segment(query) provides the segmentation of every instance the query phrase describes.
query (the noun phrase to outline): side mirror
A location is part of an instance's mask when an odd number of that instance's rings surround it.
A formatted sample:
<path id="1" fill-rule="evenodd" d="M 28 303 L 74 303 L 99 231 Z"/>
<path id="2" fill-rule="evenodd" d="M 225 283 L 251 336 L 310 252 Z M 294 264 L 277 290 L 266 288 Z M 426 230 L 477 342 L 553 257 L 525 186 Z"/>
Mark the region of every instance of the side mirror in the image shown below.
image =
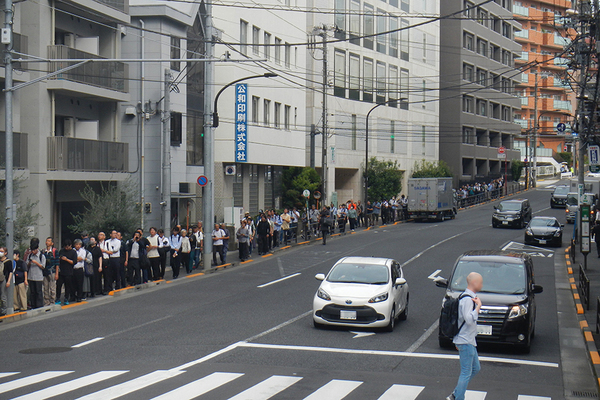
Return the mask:
<path id="1" fill-rule="evenodd" d="M 325 279 L 325 275 L 321 273 L 317 274 L 316 273 L 315 278 L 316 280 L 323 281 Z"/>
<path id="2" fill-rule="evenodd" d="M 437 287 L 447 288 L 448 287 L 448 283 L 447 279 L 440 277 L 436 277 L 438 278 L 434 279 L 434 282 Z"/>
<path id="3" fill-rule="evenodd" d="M 566 226 L 564 224 L 560 224 L 561 228 L 564 228 Z"/>
<path id="4" fill-rule="evenodd" d="M 495 204 L 493 207 L 494 210 L 497 210 L 497 206 Z"/>
<path id="5" fill-rule="evenodd" d="M 400 286 L 405 285 L 406 283 L 406 279 L 402 278 L 396 278 L 395 283 L 395 285 Z"/>
<path id="6" fill-rule="evenodd" d="M 539 285 L 533 285 L 533 287 L 532 291 L 534 294 L 538 294 L 543 292 L 543 287 Z"/>

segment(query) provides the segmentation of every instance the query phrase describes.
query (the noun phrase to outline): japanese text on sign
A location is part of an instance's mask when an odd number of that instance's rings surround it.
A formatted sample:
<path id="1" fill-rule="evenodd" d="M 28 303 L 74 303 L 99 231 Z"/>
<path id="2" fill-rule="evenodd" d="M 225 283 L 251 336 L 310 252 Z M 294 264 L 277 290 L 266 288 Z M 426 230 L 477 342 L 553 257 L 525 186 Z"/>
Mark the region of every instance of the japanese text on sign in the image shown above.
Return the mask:
<path id="1" fill-rule="evenodd" d="M 235 122 L 235 156 L 236 162 L 247 162 L 247 84 L 237 84 L 236 87 L 235 113 L 236 117 Z"/>

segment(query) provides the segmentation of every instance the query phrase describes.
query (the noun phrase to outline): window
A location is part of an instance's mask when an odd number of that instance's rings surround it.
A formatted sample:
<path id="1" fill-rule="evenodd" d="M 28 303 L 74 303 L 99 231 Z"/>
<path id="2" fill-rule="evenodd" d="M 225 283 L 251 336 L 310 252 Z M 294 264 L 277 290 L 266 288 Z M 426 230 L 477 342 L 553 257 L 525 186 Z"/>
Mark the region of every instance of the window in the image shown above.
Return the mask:
<path id="1" fill-rule="evenodd" d="M 269 126 L 270 124 L 270 107 L 271 101 L 266 99 L 265 99 L 263 103 L 263 122 L 265 126 Z"/>
<path id="2" fill-rule="evenodd" d="M 240 51 L 243 55 L 248 53 L 248 23 L 242 19 L 240 19 Z"/>
<path id="3" fill-rule="evenodd" d="M 502 78 L 501 84 L 501 88 L 502 92 L 511 94 L 512 92 L 512 85 L 511 80 L 504 78 Z"/>
<path id="4" fill-rule="evenodd" d="M 502 106 L 502 120 L 505 121 L 513 121 L 513 118 L 511 118 L 511 108 L 507 106 Z"/>
<path id="5" fill-rule="evenodd" d="M 358 55 L 351 53 L 349 59 L 349 98 L 355 100 L 359 100 L 360 86 L 360 59 Z"/>
<path id="6" fill-rule="evenodd" d="M 462 107 L 463 112 L 469 113 L 473 113 L 474 111 L 473 106 L 474 108 L 474 100 L 472 96 L 463 95 L 463 109 Z"/>
<path id="7" fill-rule="evenodd" d="M 352 114 L 351 119 L 351 149 L 356 151 L 357 147 L 357 116 L 356 114 Z"/>
<path id="8" fill-rule="evenodd" d="M 264 32 L 263 38 L 264 42 L 264 58 L 268 60 L 269 58 L 270 60 L 270 50 L 271 38 L 271 34 L 267 32 Z"/>
<path id="9" fill-rule="evenodd" d="M 368 36 L 363 38 L 363 46 L 366 48 L 373 49 L 373 37 L 368 35 L 374 35 L 374 7 L 370 5 L 365 3 L 364 5 L 363 28 L 363 35 Z"/>
<path id="10" fill-rule="evenodd" d="M 275 37 L 275 43 L 274 41 L 275 46 L 274 51 L 275 63 L 277 64 L 281 64 L 281 48 L 282 42 L 280 38 Z"/>
<path id="11" fill-rule="evenodd" d="M 469 18 L 473 18 L 473 17 L 475 13 L 475 4 L 471 1 L 464 1 L 463 6 L 464 13 L 463 11 L 463 13 L 465 17 Z"/>
<path id="12" fill-rule="evenodd" d="M 488 43 L 486 40 L 479 38 L 477 40 L 477 53 L 479 54 L 487 57 L 488 55 Z"/>
<path id="13" fill-rule="evenodd" d="M 401 10 L 407 12 L 411 11 L 410 10 L 409 0 L 401 0 Z"/>
<path id="14" fill-rule="evenodd" d="M 512 56 L 511 52 L 506 50 L 502 50 L 502 63 L 509 66 L 512 66 Z"/>
<path id="15" fill-rule="evenodd" d="M 427 86 L 427 82 L 424 78 L 422 81 L 422 107 L 425 108 L 426 106 L 426 98 Z"/>
<path id="16" fill-rule="evenodd" d="M 377 62 L 376 72 L 377 74 L 377 93 L 376 102 L 381 103 L 386 101 L 386 64 L 382 62 Z"/>
<path id="17" fill-rule="evenodd" d="M 387 106 L 393 107 L 397 107 L 397 102 L 391 100 L 397 100 L 399 97 L 399 80 L 398 67 L 390 65 L 389 70 L 388 96 L 390 101 Z"/>
<path id="18" fill-rule="evenodd" d="M 181 38 L 171 37 L 170 42 L 170 57 L 172 60 L 175 59 L 180 59 L 181 57 Z M 170 65 L 170 69 L 176 71 L 180 71 L 180 61 L 171 61 Z"/>
<path id="19" fill-rule="evenodd" d="M 503 22 L 502 25 L 502 34 L 504 37 L 511 38 L 511 33 L 512 29 L 510 24 L 505 22 Z"/>
<path id="20" fill-rule="evenodd" d="M 465 127 L 463 127 L 462 138 L 462 143 L 467 144 L 472 144 L 473 142 L 473 128 Z"/>
<path id="21" fill-rule="evenodd" d="M 490 47 L 490 58 L 498 62 L 502 61 L 501 60 L 501 48 L 493 44 Z"/>
<path id="22" fill-rule="evenodd" d="M 474 51 L 474 35 L 466 32 L 463 32 L 463 47 L 468 50 L 473 51 Z"/>
<path id="23" fill-rule="evenodd" d="M 259 53 L 259 44 L 260 28 L 253 26 L 252 31 L 252 46 L 253 54 L 258 55 Z"/>
<path id="24" fill-rule="evenodd" d="M 290 130 L 290 120 L 291 106 L 287 105 L 285 105 L 284 112 L 284 129 L 288 131 Z"/>
<path id="25" fill-rule="evenodd" d="M 346 0 L 334 0 L 334 15 L 335 33 L 335 37 L 339 39 L 346 39 L 346 5 L 345 7 Z"/>
<path id="26" fill-rule="evenodd" d="M 387 17 L 383 10 L 377 9 L 377 30 L 376 43 L 377 41 L 376 49 L 377 51 L 386 54 L 386 43 L 387 35 L 384 35 L 381 33 L 386 32 L 386 21 Z"/>
<path id="27" fill-rule="evenodd" d="M 398 6 L 398 0 L 389 0 L 389 4 L 392 6 L 397 8 Z"/>
<path id="28" fill-rule="evenodd" d="M 290 44 L 286 42 L 285 45 L 285 66 L 286 68 L 290 68 L 291 60 L 291 46 Z"/>
<path id="29" fill-rule="evenodd" d="M 477 11 L 477 22 L 482 25 L 486 27 L 488 26 L 488 13 L 484 10 L 480 8 L 478 8 Z"/>
<path id="30" fill-rule="evenodd" d="M 409 70 L 405 69 L 400 69 L 400 100 L 401 98 L 400 107 L 401 109 L 408 110 L 409 108 Z"/>
<path id="31" fill-rule="evenodd" d="M 476 103 L 476 114 L 482 116 L 487 116 L 487 101 L 485 100 L 478 99 Z"/>
<path id="32" fill-rule="evenodd" d="M 400 33 L 400 49 L 401 59 L 405 61 L 409 61 L 409 29 L 403 29 Z M 409 24 L 408 20 L 402 18 L 401 23 L 401 28 L 408 28 Z"/>
<path id="33" fill-rule="evenodd" d="M 395 121 L 391 120 L 393 121 L 390 121 L 390 153 L 395 153 Z"/>
<path id="34" fill-rule="evenodd" d="M 259 116 L 259 106 L 260 98 L 256 96 L 252 96 L 252 123 L 258 124 Z"/>
<path id="35" fill-rule="evenodd" d="M 492 15 L 490 15 L 490 20 L 491 24 L 490 28 L 494 31 L 498 33 L 501 33 L 501 20 L 499 17 Z"/>
<path id="36" fill-rule="evenodd" d="M 363 58 L 363 74 L 364 72 L 363 81 L 363 101 L 372 102 L 373 100 L 373 83 L 374 85 L 373 78 L 374 75 L 373 70 L 373 62 L 371 59 Z"/>
<path id="37" fill-rule="evenodd" d="M 280 119 L 281 115 L 281 103 L 275 102 L 274 105 L 274 127 L 280 129 L 281 127 L 281 123 Z"/>
<path id="38" fill-rule="evenodd" d="M 360 1 L 354 0 L 350 0 L 350 8 L 349 25 L 350 43 L 357 45 L 360 45 L 360 39 L 358 38 L 360 35 Z"/>
<path id="39" fill-rule="evenodd" d="M 393 57 L 398 57 L 398 37 L 399 35 L 397 30 L 398 28 L 398 17 L 389 17 L 389 31 L 394 31 L 387 35 L 389 36 L 389 55 Z"/>
<path id="40" fill-rule="evenodd" d="M 463 64 L 463 79 L 470 82 L 474 82 L 474 67 L 471 65 L 467 64 Z"/>
<path id="41" fill-rule="evenodd" d="M 479 68 L 477 70 L 477 82 L 478 84 L 483 86 L 487 85 L 487 71 Z"/>
<path id="42" fill-rule="evenodd" d="M 334 95 L 340 97 L 345 97 L 346 85 L 346 55 L 345 51 L 335 50 L 334 57 Z"/>
<path id="43" fill-rule="evenodd" d="M 177 146 L 181 145 L 182 141 L 182 113 L 176 112 L 170 112 L 170 136 L 171 146 Z"/>
<path id="44" fill-rule="evenodd" d="M 422 126 L 421 133 L 421 141 L 422 155 L 425 155 L 426 147 L 426 126 Z"/>

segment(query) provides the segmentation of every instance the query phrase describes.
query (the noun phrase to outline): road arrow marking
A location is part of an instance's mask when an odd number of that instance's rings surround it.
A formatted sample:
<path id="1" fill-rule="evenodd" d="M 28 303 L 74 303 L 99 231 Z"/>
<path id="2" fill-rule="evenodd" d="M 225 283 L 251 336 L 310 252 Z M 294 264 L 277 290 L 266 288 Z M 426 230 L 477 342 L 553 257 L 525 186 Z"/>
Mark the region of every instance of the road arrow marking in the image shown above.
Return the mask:
<path id="1" fill-rule="evenodd" d="M 376 334 L 373 332 L 360 332 L 350 331 L 351 334 L 354 334 L 353 339 L 356 338 L 366 337 L 371 336 Z"/>
<path id="2" fill-rule="evenodd" d="M 428 279 L 433 280 L 434 280 L 438 277 L 436 276 L 443 270 L 438 269 L 428 276 Z"/>

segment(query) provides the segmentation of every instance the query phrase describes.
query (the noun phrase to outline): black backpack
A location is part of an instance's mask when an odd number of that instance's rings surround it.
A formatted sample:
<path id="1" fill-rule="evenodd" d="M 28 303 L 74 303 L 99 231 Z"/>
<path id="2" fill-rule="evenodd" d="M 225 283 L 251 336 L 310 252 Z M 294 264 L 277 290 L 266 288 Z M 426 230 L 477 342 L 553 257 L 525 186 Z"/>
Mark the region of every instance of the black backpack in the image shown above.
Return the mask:
<path id="1" fill-rule="evenodd" d="M 473 297 L 463 292 L 458 298 L 451 297 L 447 298 L 442 307 L 439 325 L 441 334 L 452 339 L 460 332 L 465 322 L 464 322 L 459 326 L 458 322 L 459 316 L 459 308 L 460 300 L 466 297 Z"/>

